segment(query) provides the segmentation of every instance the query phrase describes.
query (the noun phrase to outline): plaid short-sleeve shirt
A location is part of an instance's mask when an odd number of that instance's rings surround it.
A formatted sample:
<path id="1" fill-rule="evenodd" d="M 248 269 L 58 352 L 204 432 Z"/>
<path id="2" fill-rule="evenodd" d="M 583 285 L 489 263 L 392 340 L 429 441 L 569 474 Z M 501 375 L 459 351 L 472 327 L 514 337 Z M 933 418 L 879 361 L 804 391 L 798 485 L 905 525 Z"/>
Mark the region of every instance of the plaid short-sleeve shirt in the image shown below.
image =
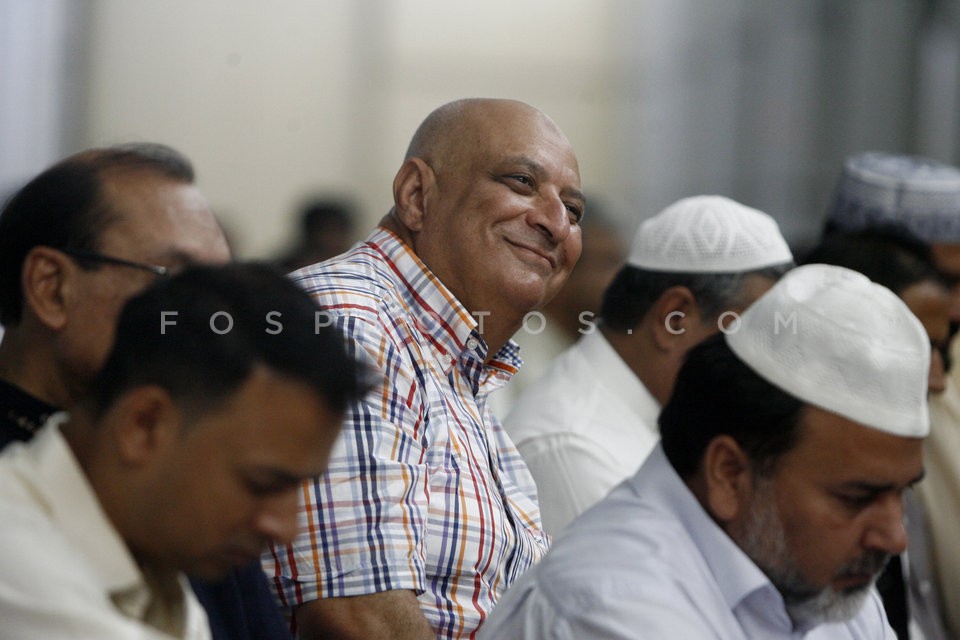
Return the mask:
<path id="1" fill-rule="evenodd" d="M 470 638 L 507 587 L 547 551 L 548 539 L 541 526 L 534 482 L 512 442 L 486 405 L 488 394 L 508 380 L 520 364 L 517 345 L 509 343 L 486 364 L 486 347 L 474 319 L 403 242 L 390 232 L 380 228 L 342 257 L 297 272 L 291 276 L 325 308 L 326 320 L 344 331 L 356 356 L 381 373 L 384 383 L 348 411 L 343 433 L 332 453 L 328 473 L 303 485 L 300 534 L 289 547 L 271 547 L 263 558 L 283 605 L 291 607 L 319 598 L 362 595 L 393 589 L 411 589 L 417 593 L 422 610 L 440 638 Z"/>

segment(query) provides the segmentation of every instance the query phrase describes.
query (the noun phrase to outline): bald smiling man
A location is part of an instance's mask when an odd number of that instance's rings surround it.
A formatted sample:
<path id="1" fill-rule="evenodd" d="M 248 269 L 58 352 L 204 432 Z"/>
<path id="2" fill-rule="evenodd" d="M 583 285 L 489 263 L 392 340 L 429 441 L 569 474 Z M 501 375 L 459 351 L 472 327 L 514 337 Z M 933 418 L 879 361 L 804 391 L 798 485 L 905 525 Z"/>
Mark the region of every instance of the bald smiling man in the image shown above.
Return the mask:
<path id="1" fill-rule="evenodd" d="M 349 335 L 358 357 L 380 372 L 384 384 L 348 411 L 344 432 L 324 476 L 304 486 L 300 536 L 287 548 L 275 547 L 263 560 L 302 638 L 471 638 L 504 591 L 547 550 L 534 483 L 512 442 L 486 404 L 490 393 L 508 382 L 520 364 L 518 348 L 509 338 L 520 328 L 525 314 L 546 304 L 564 283 L 582 251 L 579 222 L 584 210 L 578 165 L 569 141 L 551 119 L 530 105 L 510 100 L 472 99 L 445 104 L 430 114 L 416 132 L 393 183 L 394 207 L 365 241 L 333 260 L 297 271 L 292 276 L 329 312 L 331 323 Z"/>

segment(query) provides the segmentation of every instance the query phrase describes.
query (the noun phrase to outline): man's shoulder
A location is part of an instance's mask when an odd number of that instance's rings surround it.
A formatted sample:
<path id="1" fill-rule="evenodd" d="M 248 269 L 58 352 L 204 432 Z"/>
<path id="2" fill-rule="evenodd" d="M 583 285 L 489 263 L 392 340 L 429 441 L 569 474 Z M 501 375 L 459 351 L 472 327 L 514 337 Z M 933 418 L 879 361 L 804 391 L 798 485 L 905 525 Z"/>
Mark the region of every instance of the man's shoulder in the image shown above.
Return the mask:
<path id="1" fill-rule="evenodd" d="M 343 296 L 377 294 L 394 287 L 394 277 L 387 260 L 376 248 L 367 244 L 359 244 L 346 253 L 323 262 L 302 268 L 290 274 L 291 279 L 309 293 L 316 296 L 339 295 Z"/>
<path id="2" fill-rule="evenodd" d="M 553 601 L 575 607 L 583 607 L 586 603 L 617 608 L 630 602 L 660 602 L 676 610 L 695 605 L 695 599 L 715 591 L 714 586 L 702 579 L 709 572 L 704 572 L 702 559 L 679 520 L 672 516 L 642 503 L 608 498 L 586 512 L 557 539 L 550 553 L 538 569 L 538 585 Z"/>
<path id="3" fill-rule="evenodd" d="M 680 518 L 670 509 L 660 504 L 663 498 L 652 499 L 649 494 L 657 492 L 634 486 L 635 479 L 616 486 L 604 499 L 588 510 L 557 539 L 551 553 L 557 557 L 556 562 L 574 565 L 585 549 L 593 549 L 590 564 L 596 568 L 603 567 L 601 573 L 633 572 L 640 571 L 648 575 L 674 574 L 678 570 L 691 567 L 699 561 L 700 556 L 690 535 Z"/>
<path id="4" fill-rule="evenodd" d="M 0 529 L 0 585 L 19 593 L 35 595 L 44 594 L 49 598 L 57 591 L 76 591 L 79 586 L 95 584 L 84 556 L 75 549 L 51 516 L 38 505 L 32 505 L 19 500 L 11 500 L 8 495 L 0 499 L 0 521 L 3 525 Z"/>
<path id="5" fill-rule="evenodd" d="M 514 407 L 502 422 L 514 442 L 519 443 L 529 439 L 564 433 L 590 437 L 592 421 L 598 418 L 596 403 L 602 392 L 603 384 L 582 354 L 583 345 L 581 341 L 570 346 L 550 362 L 543 374 L 529 385 L 519 396 Z"/>
<path id="6" fill-rule="evenodd" d="M 167 637 L 136 619 L 123 615 L 110 600 L 104 567 L 112 562 L 109 555 L 95 559 L 81 552 L 58 524 L 40 509 L 3 503 L 0 507 L 0 601 L 0 626 L 8 635 L 0 632 L 1 637 L 66 639 L 71 638 L 137 638 L 144 640 Z M 210 638 L 206 617 L 192 595 L 188 594 L 187 638 Z"/>
<path id="7" fill-rule="evenodd" d="M 0 509 L 17 512 L 22 514 L 41 513 L 39 506 L 42 502 L 41 493 L 34 484 L 36 477 L 36 468 L 37 442 L 19 440 L 8 443 L 0 452 Z"/>

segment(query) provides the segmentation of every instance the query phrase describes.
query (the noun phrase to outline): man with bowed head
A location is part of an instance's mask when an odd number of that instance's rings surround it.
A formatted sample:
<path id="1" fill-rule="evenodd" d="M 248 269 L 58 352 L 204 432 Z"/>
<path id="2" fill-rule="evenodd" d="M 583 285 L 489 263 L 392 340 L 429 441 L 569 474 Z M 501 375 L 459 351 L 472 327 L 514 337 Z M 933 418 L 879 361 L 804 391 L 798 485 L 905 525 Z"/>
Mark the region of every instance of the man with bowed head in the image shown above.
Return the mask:
<path id="1" fill-rule="evenodd" d="M 528 388 L 504 422 L 537 483 L 545 530 L 555 535 L 584 510 L 604 497 L 617 484 L 634 473 L 658 440 L 656 417 L 669 396 L 686 353 L 697 343 L 721 330 L 793 265 L 791 252 L 771 216 L 721 196 L 704 195 L 681 199 L 639 225 L 626 261 L 604 293 L 599 330 L 588 333 L 551 363 L 545 375 Z"/>
<path id="2" fill-rule="evenodd" d="M 160 282 L 126 304 L 118 322 L 114 347 L 86 396 L 67 413 L 53 415 L 30 442 L 12 444 L 0 457 L 0 635 L 15 640 L 72 640 L 76 638 L 209 640 L 208 621 L 181 572 L 214 580 L 234 567 L 250 565 L 268 541 L 289 542 L 296 530 L 300 484 L 323 471 L 346 407 L 364 391 L 363 377 L 335 329 L 314 329 L 315 306 L 306 294 L 283 276 L 264 266 L 236 264 L 219 267 L 195 267 Z M 210 317 L 225 312 L 235 320 L 230 331 L 211 331 Z M 281 314 L 284 329 L 271 334 L 263 329 L 267 313 Z M 161 316 L 175 310 L 175 323 L 160 330 Z"/>
<path id="3" fill-rule="evenodd" d="M 30 440 L 53 412 L 69 408 L 83 396 L 111 348 L 116 320 L 124 302 L 159 279 L 193 264 L 221 264 L 230 260 L 230 249 L 221 228 L 196 182 L 191 160 L 173 148 L 157 143 L 135 143 L 83 150 L 57 162 L 29 181 L 6 203 L 0 216 L 0 320 L 7 329 L 0 342 L 0 449 L 11 442 Z M 290 637 L 258 563 L 252 563 L 215 582 L 193 579 L 193 587 L 207 611 L 215 640 L 285 639 Z"/>
<path id="4" fill-rule="evenodd" d="M 393 184 L 394 207 L 365 240 L 340 257 L 295 272 L 292 278 L 314 296 L 351 340 L 358 356 L 382 372 L 383 385 L 350 409 L 327 474 L 304 487 L 300 536 L 288 547 L 275 547 L 264 558 L 265 570 L 274 577 L 280 600 L 290 608 L 301 638 L 471 638 L 504 591 L 547 551 L 547 537 L 541 527 L 535 486 L 517 451 L 486 403 L 491 392 L 505 384 L 520 365 L 517 346 L 509 339 L 521 325 L 525 314 L 544 305 L 565 281 L 581 252 L 580 218 L 585 210 L 576 158 L 568 139 L 548 116 L 528 105 L 513 100 L 465 99 L 438 107 L 418 127 Z"/>
<path id="5" fill-rule="evenodd" d="M 742 314 L 740 327 L 705 341 L 690 352 L 659 420 L 662 439 L 637 473 L 573 523 L 547 556 L 506 595 L 481 630 L 480 638 L 622 639 L 631 638 L 715 638 L 725 640 L 804 638 L 808 640 L 895 638 L 873 584 L 890 556 L 904 551 L 903 492 L 923 477 L 923 440 L 929 430 L 926 397 L 931 344 L 922 325 L 896 295 L 858 273 L 829 265 L 808 265 L 792 270 Z"/>

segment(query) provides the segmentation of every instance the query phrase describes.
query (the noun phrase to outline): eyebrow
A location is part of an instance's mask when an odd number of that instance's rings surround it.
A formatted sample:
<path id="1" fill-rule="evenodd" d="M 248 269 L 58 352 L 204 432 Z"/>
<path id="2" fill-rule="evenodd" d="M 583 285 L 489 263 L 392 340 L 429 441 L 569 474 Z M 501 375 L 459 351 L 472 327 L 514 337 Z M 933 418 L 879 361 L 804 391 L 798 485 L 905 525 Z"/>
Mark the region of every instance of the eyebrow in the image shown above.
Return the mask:
<path id="1" fill-rule="evenodd" d="M 851 489 L 872 493 L 882 493 L 888 491 L 896 490 L 899 486 L 895 483 L 876 484 L 862 481 L 851 481 L 842 484 L 841 486 Z M 905 485 L 906 488 L 911 487 L 922 481 L 926 473 L 925 468 Z"/>
<path id="2" fill-rule="evenodd" d="M 198 260 L 197 257 L 176 247 L 164 249 L 157 254 L 155 258 L 158 261 L 168 262 L 175 268 L 187 267 L 202 264 L 202 261 Z"/>
<path id="3" fill-rule="evenodd" d="M 265 466 L 255 466 L 247 469 L 248 476 L 255 480 L 272 484 L 285 485 L 295 485 L 302 482 L 310 476 L 302 476 L 280 468 Z"/>
<path id="4" fill-rule="evenodd" d="M 504 159 L 503 164 L 519 164 L 524 166 L 533 173 L 539 175 L 543 175 L 547 173 L 545 167 L 538 162 L 526 156 L 514 156 Z M 584 194 L 581 190 L 574 187 L 566 187 L 561 191 L 561 195 L 578 199 L 582 204 L 586 205 L 586 198 Z"/>

